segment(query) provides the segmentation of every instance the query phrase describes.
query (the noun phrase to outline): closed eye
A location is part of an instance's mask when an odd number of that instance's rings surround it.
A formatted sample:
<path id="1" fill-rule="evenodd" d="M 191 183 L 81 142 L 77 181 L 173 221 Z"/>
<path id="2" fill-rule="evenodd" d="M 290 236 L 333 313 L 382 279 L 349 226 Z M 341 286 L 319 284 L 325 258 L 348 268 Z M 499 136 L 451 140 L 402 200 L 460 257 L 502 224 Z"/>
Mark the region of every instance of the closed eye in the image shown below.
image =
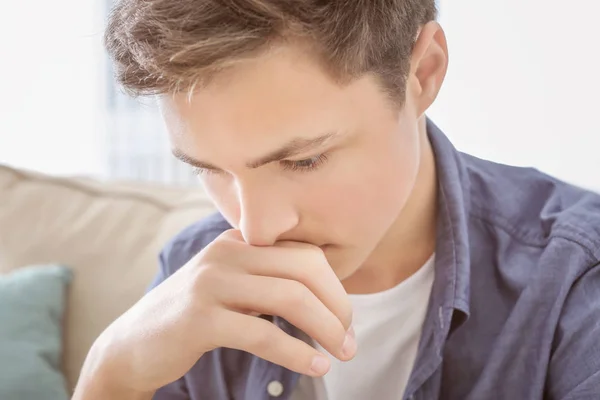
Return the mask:
<path id="1" fill-rule="evenodd" d="M 328 158 L 326 154 L 322 154 L 306 159 L 293 161 L 291 160 L 283 160 L 279 162 L 285 170 L 307 172 L 315 170 L 322 166 L 326 162 Z"/>
<path id="2" fill-rule="evenodd" d="M 284 170 L 294 171 L 301 172 L 308 172 L 313 171 L 317 169 L 323 165 L 328 159 L 327 154 L 321 154 L 310 158 L 299 160 L 282 160 L 278 162 Z M 193 168 L 194 173 L 198 175 L 208 175 L 221 174 L 225 171 L 218 169 L 194 167 Z"/>

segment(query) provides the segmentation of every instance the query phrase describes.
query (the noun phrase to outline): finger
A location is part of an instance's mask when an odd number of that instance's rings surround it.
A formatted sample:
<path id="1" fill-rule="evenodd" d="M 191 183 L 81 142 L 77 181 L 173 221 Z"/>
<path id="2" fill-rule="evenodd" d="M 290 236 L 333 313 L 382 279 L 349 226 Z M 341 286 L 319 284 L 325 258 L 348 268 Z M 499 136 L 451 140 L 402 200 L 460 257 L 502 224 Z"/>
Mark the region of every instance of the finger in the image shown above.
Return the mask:
<path id="1" fill-rule="evenodd" d="M 220 339 L 220 347 L 226 347 L 245 351 L 296 372 L 312 376 L 322 376 L 330 369 L 330 361 L 325 355 L 319 352 L 306 343 L 289 335 L 269 321 L 228 310 L 223 310 L 215 316 L 214 325 L 217 330 L 216 334 Z"/>
<path id="2" fill-rule="evenodd" d="M 313 293 L 320 299 L 323 304 L 337 316 L 346 331 L 350 328 L 352 320 L 352 308 L 350 300 L 342 284 L 329 264 L 322 250 L 318 247 L 302 243 L 290 242 L 281 242 L 278 246 L 268 247 L 254 247 L 251 251 L 251 256 L 240 262 L 246 269 L 248 273 L 264 276 L 270 276 L 293 280 L 303 283 Z"/>
<path id="3" fill-rule="evenodd" d="M 280 316 L 300 329 L 315 340 L 331 354 L 340 359 L 345 361 L 352 358 L 356 349 L 352 339 L 348 339 L 346 330 L 338 318 L 322 303 L 320 299 L 303 284 L 297 281 L 279 278 L 251 275 L 229 274 L 227 286 L 217 292 L 219 299 L 225 306 L 246 312 L 255 311 L 263 314 Z"/>
<path id="4" fill-rule="evenodd" d="M 234 268 L 241 268 L 251 274 L 277 277 L 299 281 L 306 285 L 340 320 L 346 330 L 350 329 L 352 318 L 352 309 L 350 301 L 341 283 L 329 264 L 323 252 L 319 247 L 306 243 L 287 241 L 277 242 L 276 246 L 266 246 L 262 247 L 246 245 L 239 230 L 231 229 L 220 235 L 218 240 L 212 243 L 211 246 L 222 245 L 222 249 L 218 253 L 227 253 L 229 265 Z"/>

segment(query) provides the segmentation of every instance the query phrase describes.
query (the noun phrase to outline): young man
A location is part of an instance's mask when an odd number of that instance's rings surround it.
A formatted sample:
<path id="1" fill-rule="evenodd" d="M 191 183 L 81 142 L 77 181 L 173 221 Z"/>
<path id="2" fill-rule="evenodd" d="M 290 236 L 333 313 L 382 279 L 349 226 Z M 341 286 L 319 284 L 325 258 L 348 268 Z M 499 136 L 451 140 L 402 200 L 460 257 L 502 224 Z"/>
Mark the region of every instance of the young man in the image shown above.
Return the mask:
<path id="1" fill-rule="evenodd" d="M 165 248 L 153 289 L 100 335 L 87 358 L 75 395 L 76 399 L 238 400 L 307 399 L 597 399 L 600 392 L 600 198 L 533 170 L 494 164 L 458 152 L 426 115 L 444 80 L 448 59 L 445 34 L 436 21 L 434 0 L 122 0 L 111 16 L 107 33 L 108 49 L 115 61 L 118 80 L 132 93 L 156 95 L 165 119 L 175 155 L 198 169 L 199 176 L 220 213 L 186 229 Z"/>

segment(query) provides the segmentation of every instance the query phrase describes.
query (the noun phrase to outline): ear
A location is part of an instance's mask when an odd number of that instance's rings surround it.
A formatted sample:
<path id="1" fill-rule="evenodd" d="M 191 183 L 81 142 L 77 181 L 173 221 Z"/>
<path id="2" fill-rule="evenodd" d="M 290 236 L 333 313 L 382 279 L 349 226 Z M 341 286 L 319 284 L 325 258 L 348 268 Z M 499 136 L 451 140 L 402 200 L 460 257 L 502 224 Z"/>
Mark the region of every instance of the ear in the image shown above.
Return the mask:
<path id="1" fill-rule="evenodd" d="M 446 74 L 448 63 L 448 52 L 445 34 L 440 25 L 436 21 L 431 21 L 422 27 L 414 47 L 411 59 L 411 64 L 408 85 L 409 95 L 413 96 L 415 108 L 420 118 L 431 105 L 437 96 L 444 80 Z"/>

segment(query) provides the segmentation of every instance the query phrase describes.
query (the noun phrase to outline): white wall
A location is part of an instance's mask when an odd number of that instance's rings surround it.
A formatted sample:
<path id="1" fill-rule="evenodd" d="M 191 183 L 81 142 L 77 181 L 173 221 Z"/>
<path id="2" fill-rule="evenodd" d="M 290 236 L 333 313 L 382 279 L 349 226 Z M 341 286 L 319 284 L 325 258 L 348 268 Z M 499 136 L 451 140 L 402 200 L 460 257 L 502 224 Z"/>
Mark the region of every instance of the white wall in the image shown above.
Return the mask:
<path id="1" fill-rule="evenodd" d="M 7 1 L 2 3 L 0 15 L 0 162 L 55 174 L 101 174 L 104 169 L 100 137 L 102 119 L 98 116 L 102 100 L 100 95 L 102 70 L 101 47 L 102 4 L 94 0 L 35 0 L 31 1 Z"/>
<path id="2" fill-rule="evenodd" d="M 558 177 L 600 191 L 600 27 L 600 1 L 596 0 L 440 0 L 440 22 L 444 26 L 449 44 L 450 66 L 445 86 L 430 115 L 447 133 L 460 149 L 481 157 L 511 164 L 537 167 Z"/>

